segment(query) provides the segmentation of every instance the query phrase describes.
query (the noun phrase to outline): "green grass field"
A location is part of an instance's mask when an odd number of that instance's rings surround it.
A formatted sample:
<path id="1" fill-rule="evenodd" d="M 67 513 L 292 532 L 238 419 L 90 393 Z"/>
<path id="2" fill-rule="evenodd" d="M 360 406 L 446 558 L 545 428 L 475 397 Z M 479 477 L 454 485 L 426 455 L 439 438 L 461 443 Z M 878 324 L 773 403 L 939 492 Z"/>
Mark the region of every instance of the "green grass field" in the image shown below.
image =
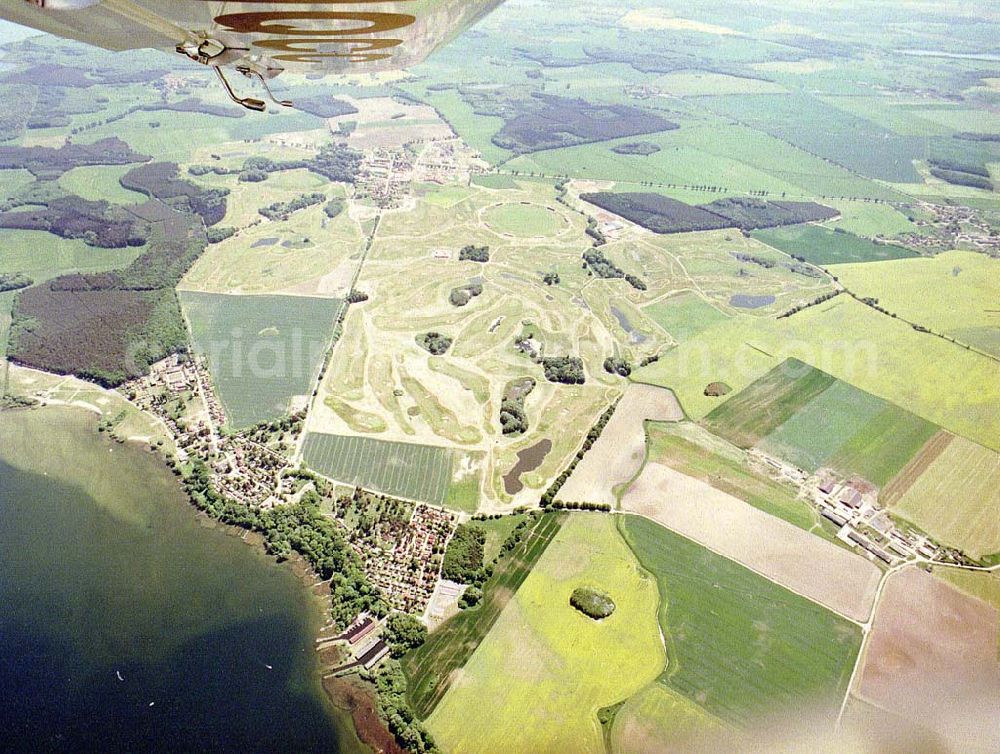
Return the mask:
<path id="1" fill-rule="evenodd" d="M 938 430 L 937 426 L 893 404 L 886 403 L 881 412 L 869 419 L 855 435 L 842 444 L 826 462 L 833 468 L 845 474 L 857 474 L 883 488 L 920 450 L 923 446 Z"/>
<path id="2" fill-rule="evenodd" d="M 644 312 L 674 338 L 678 342 L 685 342 L 711 326 L 728 318 L 725 314 L 695 293 L 686 292 L 676 296 L 672 296 L 645 307 Z"/>
<path id="3" fill-rule="evenodd" d="M 235 296 L 181 291 L 179 295 L 185 315 L 190 323 L 195 349 L 206 356 L 215 386 L 231 426 L 244 427 L 288 413 L 290 401 L 297 396 L 306 396 L 311 392 L 332 334 L 333 323 L 342 304 L 336 299 L 285 296 Z"/>
<path id="4" fill-rule="evenodd" d="M 303 452 L 305 463 L 315 471 L 341 482 L 388 494 L 436 504 L 443 504 L 449 491 L 455 460 L 455 451 L 446 448 L 407 443 L 385 441 L 372 438 L 309 432 L 306 437 Z"/>
<path id="5" fill-rule="evenodd" d="M 723 723 L 688 698 L 658 682 L 654 682 L 640 692 L 627 700 L 616 713 L 609 736 L 610 754 L 639 754 L 643 752 L 685 750 L 701 736 L 724 732 L 726 727 Z"/>
<path id="6" fill-rule="evenodd" d="M 713 431 L 743 447 L 756 446 L 811 473 L 823 466 L 829 466 L 847 475 L 858 474 L 881 487 L 894 477 L 939 428 L 935 425 L 895 405 L 796 360 L 790 358 L 729 399 L 706 416 L 703 423 Z"/>
<path id="7" fill-rule="evenodd" d="M 782 228 L 754 231 L 753 237 L 788 254 L 800 257 L 813 264 L 824 265 L 860 262 L 868 262 L 915 257 L 916 253 L 900 246 L 889 244 L 877 244 L 871 241 L 849 233 L 840 233 L 814 225 L 800 225 Z"/>
<path id="8" fill-rule="evenodd" d="M 704 424 L 714 432 L 743 448 L 751 447 L 780 426 L 811 400 L 834 383 L 833 377 L 796 359 L 787 359 L 738 393 L 730 397 L 705 417 Z"/>
<path id="9" fill-rule="evenodd" d="M 499 617 L 506 606 L 558 532 L 565 519 L 563 515 L 550 513 L 539 517 L 528 529 L 520 543 L 498 562 L 491 578 L 485 583 L 483 600 L 477 607 L 465 610 L 450 619 L 435 631 L 421 647 L 405 656 L 403 666 L 408 679 L 408 694 L 414 709 L 419 716 L 426 718 L 436 707 Z M 488 536 L 486 557 L 488 557 L 490 541 Z"/>
<path id="10" fill-rule="evenodd" d="M 759 446 L 767 452 L 790 461 L 800 468 L 812 473 L 825 464 L 843 444 L 862 431 L 866 424 L 880 414 L 886 405 L 885 401 L 841 381 L 835 381 L 822 392 L 803 405 L 789 418 L 762 439 Z"/>
<path id="11" fill-rule="evenodd" d="M 118 180 L 133 167 L 132 165 L 116 166 L 89 166 L 73 168 L 62 175 L 58 180 L 59 185 L 68 192 L 76 194 L 85 199 L 93 201 L 107 201 L 114 204 L 132 204 L 144 202 L 149 198 L 143 194 L 125 189 Z"/>
<path id="12" fill-rule="evenodd" d="M 530 752 L 566 751 L 601 754 L 606 750 L 596 710 L 635 694 L 654 679 L 663 668 L 664 652 L 656 622 L 657 590 L 655 581 L 643 571 L 617 531 L 613 517 L 597 514 L 572 514 L 508 605 L 426 723 L 439 745 L 446 751 L 479 752 L 517 751 Z M 600 621 L 589 618 L 569 605 L 570 594 L 579 586 L 592 586 L 612 597 L 615 612 Z"/>
<path id="13" fill-rule="evenodd" d="M 620 519 L 619 529 L 645 569 L 656 575 L 660 590 L 659 621 L 668 644 L 668 664 L 659 681 L 726 721 L 742 726 L 771 711 L 792 712 L 811 702 L 835 716 L 848 683 L 861 640 L 860 628 L 829 611 L 720 556 L 644 518 L 629 515 Z"/>
<path id="14" fill-rule="evenodd" d="M 4 229 L 0 233 L 0 273 L 24 273 L 38 283 L 69 272 L 99 272 L 123 268 L 133 261 L 143 251 L 143 247 L 130 247 L 118 249 L 105 249 L 88 246 L 82 239 L 62 239 L 45 231 Z"/>
<path id="15" fill-rule="evenodd" d="M 543 206 L 527 204 L 504 204 L 488 208 L 483 214 L 483 219 L 487 226 L 498 233 L 524 238 L 550 236 L 567 227 L 561 216 Z"/>
<path id="16" fill-rule="evenodd" d="M 666 423 L 650 423 L 647 436 L 647 461 L 663 464 L 692 477 L 699 479 L 764 511 L 806 530 L 812 530 L 818 525 L 818 517 L 810 505 L 796 497 L 796 490 L 755 472 L 749 467 L 738 450 L 696 425 L 687 422 L 678 424 Z"/>

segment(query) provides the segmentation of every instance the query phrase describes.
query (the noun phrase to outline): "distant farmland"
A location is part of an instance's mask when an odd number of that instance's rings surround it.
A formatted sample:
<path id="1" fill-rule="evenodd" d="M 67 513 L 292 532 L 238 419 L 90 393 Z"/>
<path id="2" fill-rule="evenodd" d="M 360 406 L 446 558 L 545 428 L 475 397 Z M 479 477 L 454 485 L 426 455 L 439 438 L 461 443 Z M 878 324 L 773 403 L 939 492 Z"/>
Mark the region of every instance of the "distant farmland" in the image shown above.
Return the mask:
<path id="1" fill-rule="evenodd" d="M 304 458 L 307 465 L 314 470 L 341 482 L 353 484 L 387 494 L 438 504 L 444 503 L 451 482 L 454 463 L 454 451 L 448 448 L 359 437 L 310 432 L 305 439 Z"/>
<path id="2" fill-rule="evenodd" d="M 943 543 L 959 547 L 974 559 L 1000 552 L 1000 454 L 966 439 L 943 432 L 935 436 L 885 490 L 884 500 L 894 512 L 916 524 Z"/>
<path id="3" fill-rule="evenodd" d="M 331 337 L 333 324 L 342 304 L 339 300 L 293 296 L 236 296 L 182 291 L 178 294 L 191 327 L 195 349 L 207 357 L 210 371 L 230 425 L 240 428 L 278 417 L 288 412 L 291 398 L 309 394 Z"/>
<path id="4" fill-rule="evenodd" d="M 800 257 L 811 263 L 819 265 L 880 261 L 918 256 L 913 251 L 894 244 L 878 244 L 850 233 L 833 231 L 813 225 L 800 225 L 790 227 L 753 231 L 753 237 L 788 254 Z"/>
<path id="5" fill-rule="evenodd" d="M 656 575 L 661 593 L 659 619 L 670 650 L 666 669 L 658 681 L 692 700 L 714 715 L 739 726 L 769 711 L 800 709 L 813 701 L 833 716 L 846 689 L 862 637 L 859 627 L 763 577 L 640 516 L 621 517 L 619 527 L 644 568 Z"/>
<path id="6" fill-rule="evenodd" d="M 703 423 L 711 430 L 743 447 L 756 446 L 809 472 L 827 465 L 845 474 L 858 474 L 880 487 L 889 482 L 936 432 L 937 426 L 891 403 L 794 359 L 788 359 L 708 414 Z"/>

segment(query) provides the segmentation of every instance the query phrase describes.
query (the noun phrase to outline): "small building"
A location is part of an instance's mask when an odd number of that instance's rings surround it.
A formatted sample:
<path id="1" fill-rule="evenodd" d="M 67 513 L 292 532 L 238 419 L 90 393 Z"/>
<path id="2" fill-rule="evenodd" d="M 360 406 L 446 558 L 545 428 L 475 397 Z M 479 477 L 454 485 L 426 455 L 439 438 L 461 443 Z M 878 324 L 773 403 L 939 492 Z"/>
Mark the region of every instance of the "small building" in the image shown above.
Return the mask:
<path id="1" fill-rule="evenodd" d="M 830 478 L 820 483 L 818 487 L 819 491 L 825 495 L 829 495 L 833 492 L 837 485 L 836 479 Z"/>
<path id="2" fill-rule="evenodd" d="M 841 502 L 851 508 L 858 509 L 862 503 L 862 496 L 857 490 L 850 488 L 846 488 L 840 498 L 840 502 Z"/>
<path id="3" fill-rule="evenodd" d="M 378 623 L 370 616 L 365 616 L 361 621 L 357 622 L 349 628 L 343 637 L 349 644 L 354 645 L 361 641 L 362 639 L 373 631 Z"/>
<path id="4" fill-rule="evenodd" d="M 381 639 L 356 660 L 367 670 L 370 670 L 384 657 L 389 653 L 389 646 Z"/>
<path id="5" fill-rule="evenodd" d="M 835 512 L 829 509 L 824 509 L 821 515 L 834 523 L 839 526 L 844 526 L 847 522 L 847 520 L 839 515 Z"/>

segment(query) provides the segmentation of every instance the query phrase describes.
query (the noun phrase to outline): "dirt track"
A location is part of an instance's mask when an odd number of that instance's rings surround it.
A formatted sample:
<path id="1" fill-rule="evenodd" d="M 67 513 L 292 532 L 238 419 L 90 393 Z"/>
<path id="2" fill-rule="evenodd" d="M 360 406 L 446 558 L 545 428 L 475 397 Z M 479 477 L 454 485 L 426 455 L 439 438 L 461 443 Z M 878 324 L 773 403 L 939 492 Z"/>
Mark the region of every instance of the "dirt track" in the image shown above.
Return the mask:
<path id="1" fill-rule="evenodd" d="M 659 387 L 637 383 L 629 385 L 610 420 L 601 435 L 577 466 L 558 494 L 558 500 L 615 504 L 614 488 L 629 481 L 640 470 L 645 454 L 645 440 L 644 421 L 681 421 L 683 413 L 672 391 Z"/>
<path id="2" fill-rule="evenodd" d="M 622 497 L 622 509 L 643 515 L 728 557 L 788 588 L 854 620 L 863 621 L 870 616 L 881 572 L 867 560 L 756 508 L 703 482 L 656 463 L 650 463 Z"/>

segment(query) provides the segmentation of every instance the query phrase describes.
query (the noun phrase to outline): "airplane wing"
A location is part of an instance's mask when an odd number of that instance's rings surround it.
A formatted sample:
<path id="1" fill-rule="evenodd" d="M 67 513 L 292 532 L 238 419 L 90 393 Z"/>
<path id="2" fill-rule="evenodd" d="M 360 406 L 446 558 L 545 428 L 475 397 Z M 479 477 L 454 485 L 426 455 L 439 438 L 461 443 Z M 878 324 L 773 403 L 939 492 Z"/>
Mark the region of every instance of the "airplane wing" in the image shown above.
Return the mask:
<path id="1" fill-rule="evenodd" d="M 16 23 L 111 50 L 154 48 L 174 52 L 216 69 L 231 96 L 242 105 L 257 110 L 263 109 L 263 101 L 235 96 L 221 70 L 226 67 L 264 83 L 284 71 L 336 73 L 392 70 L 414 65 L 500 4 L 503 0 L 251 0 L 228 2 L 216 0 L 4 0 L 0 5 L 0 16 Z"/>

